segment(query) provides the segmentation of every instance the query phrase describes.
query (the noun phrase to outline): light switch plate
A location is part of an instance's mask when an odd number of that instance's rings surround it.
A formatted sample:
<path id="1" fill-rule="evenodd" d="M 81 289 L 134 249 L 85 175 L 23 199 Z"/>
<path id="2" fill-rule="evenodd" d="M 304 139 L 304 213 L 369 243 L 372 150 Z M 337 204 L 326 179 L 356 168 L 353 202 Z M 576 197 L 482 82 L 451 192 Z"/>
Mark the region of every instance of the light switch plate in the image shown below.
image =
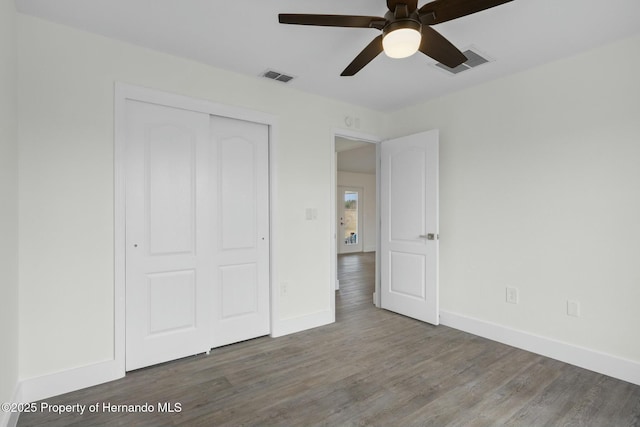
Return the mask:
<path id="1" fill-rule="evenodd" d="M 567 303 L 567 315 L 574 317 L 580 317 L 580 302 L 578 301 L 572 300 L 568 300 Z"/>

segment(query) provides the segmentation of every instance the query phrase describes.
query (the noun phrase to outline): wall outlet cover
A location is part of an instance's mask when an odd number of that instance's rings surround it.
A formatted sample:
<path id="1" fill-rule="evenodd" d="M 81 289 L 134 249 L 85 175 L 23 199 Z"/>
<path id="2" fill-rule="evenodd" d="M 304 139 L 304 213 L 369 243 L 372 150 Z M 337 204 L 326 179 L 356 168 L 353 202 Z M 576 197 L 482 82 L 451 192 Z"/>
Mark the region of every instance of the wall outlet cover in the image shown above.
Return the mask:
<path id="1" fill-rule="evenodd" d="M 513 287 L 507 287 L 506 290 L 506 302 L 509 303 L 514 304 L 518 304 L 519 300 L 518 289 Z"/>
<path id="2" fill-rule="evenodd" d="M 568 300 L 567 303 L 567 315 L 574 317 L 580 317 L 580 302 L 575 300 Z"/>

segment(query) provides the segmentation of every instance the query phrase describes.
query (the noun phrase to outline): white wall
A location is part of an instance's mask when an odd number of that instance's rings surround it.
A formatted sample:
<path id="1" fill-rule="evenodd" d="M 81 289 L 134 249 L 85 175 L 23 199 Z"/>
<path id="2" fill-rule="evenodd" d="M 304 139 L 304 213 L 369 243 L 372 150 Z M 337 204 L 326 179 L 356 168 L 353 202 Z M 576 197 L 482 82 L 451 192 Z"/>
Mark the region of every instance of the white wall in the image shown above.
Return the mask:
<path id="1" fill-rule="evenodd" d="M 363 189 L 363 194 L 361 206 L 363 210 L 363 221 L 361 235 L 363 246 L 363 252 L 376 251 L 376 236 L 377 236 L 375 224 L 376 216 L 376 178 L 375 174 L 369 174 L 337 171 L 337 185 L 349 187 L 359 187 Z"/>
<path id="2" fill-rule="evenodd" d="M 439 127 L 441 138 L 441 309 L 634 361 L 640 361 L 640 196 L 640 37 L 636 37 L 466 90 L 391 114 L 394 135 L 402 135 Z M 518 305 L 504 303 L 506 286 L 518 287 L 521 298 Z M 566 305 L 568 299 L 581 302 L 582 317 L 568 317 Z"/>
<path id="3" fill-rule="evenodd" d="M 288 281 L 287 295 L 280 298 L 276 319 L 286 320 L 330 311 L 330 247 L 331 192 L 327 183 L 331 181 L 334 131 L 344 123 L 344 116 L 358 114 L 363 131 L 374 135 L 381 132 L 386 117 L 365 109 L 296 91 L 280 83 L 234 74 L 193 62 L 86 33 L 24 15 L 18 16 L 20 90 L 19 111 L 21 119 L 20 162 L 20 264 L 21 284 L 20 323 L 21 377 L 30 378 L 111 359 L 113 355 L 114 224 L 113 175 L 114 82 L 119 81 L 274 114 L 280 120 L 274 155 L 276 164 L 274 257 L 277 283 Z M 306 221 L 305 208 L 318 208 L 318 221 Z M 301 250 L 296 236 L 305 235 L 311 244 Z"/>
<path id="4" fill-rule="evenodd" d="M 14 398 L 18 379 L 18 165 L 17 100 L 17 64 L 15 40 L 15 26 L 16 14 L 13 0 L 0 0 L 0 7 L 0 325 L 2 329 L 0 340 L 0 402 L 10 402 Z M 0 411 L 0 425 L 4 425 L 10 414 Z"/>

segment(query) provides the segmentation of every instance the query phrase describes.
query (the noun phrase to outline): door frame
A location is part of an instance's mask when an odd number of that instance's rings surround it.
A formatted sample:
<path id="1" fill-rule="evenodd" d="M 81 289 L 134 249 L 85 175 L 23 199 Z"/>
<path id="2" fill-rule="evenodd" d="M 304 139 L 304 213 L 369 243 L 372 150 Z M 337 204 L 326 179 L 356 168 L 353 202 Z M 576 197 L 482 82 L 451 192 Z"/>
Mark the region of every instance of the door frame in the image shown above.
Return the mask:
<path id="1" fill-rule="evenodd" d="M 334 321 L 335 321 L 335 292 L 338 288 L 337 275 L 337 171 L 337 155 L 335 151 L 335 141 L 336 137 L 342 137 L 375 144 L 376 150 L 376 231 L 375 289 L 372 299 L 376 307 L 380 307 L 380 274 L 379 276 L 380 237 L 380 144 L 384 139 L 378 136 L 348 129 L 335 128 L 331 138 L 331 163 L 330 204 L 331 219 L 330 224 L 331 241 L 330 254 L 330 281 L 329 286 L 331 298 L 331 308 Z"/>
<path id="2" fill-rule="evenodd" d="M 114 114 L 115 118 L 114 129 L 114 359 L 120 376 L 125 376 L 126 334 L 125 307 L 126 299 L 125 288 L 126 284 L 125 203 L 125 184 L 126 101 L 131 100 L 166 106 L 267 125 L 269 129 L 269 204 L 270 260 L 269 264 L 270 292 L 270 333 L 273 337 L 278 328 L 278 321 L 275 314 L 279 312 L 279 293 L 275 290 L 276 266 L 275 246 L 276 224 L 274 220 L 277 216 L 274 202 L 277 198 L 276 189 L 276 153 L 278 129 L 277 116 L 240 107 L 233 107 L 204 100 L 115 81 L 114 98 Z"/>

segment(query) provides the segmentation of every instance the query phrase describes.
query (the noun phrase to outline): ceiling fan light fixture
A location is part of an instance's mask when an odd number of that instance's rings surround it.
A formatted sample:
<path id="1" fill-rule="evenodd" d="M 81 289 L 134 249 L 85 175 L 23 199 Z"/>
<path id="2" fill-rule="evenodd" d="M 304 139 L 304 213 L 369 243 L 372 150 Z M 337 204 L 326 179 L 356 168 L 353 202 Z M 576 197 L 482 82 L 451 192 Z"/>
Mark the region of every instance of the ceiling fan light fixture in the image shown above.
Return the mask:
<path id="1" fill-rule="evenodd" d="M 376 16 L 313 14 L 278 14 L 279 23 L 287 24 L 350 28 L 368 28 L 382 30 L 382 34 L 376 36 L 351 62 L 342 72 L 340 76 L 353 76 L 384 51 L 389 58 L 407 58 L 418 51 L 449 68 L 463 65 L 470 60 L 454 45 L 431 26 L 474 14 L 514 0 L 428 0 L 422 7 L 418 7 L 418 0 L 386 0 L 388 10 L 383 17 Z"/>
<path id="2" fill-rule="evenodd" d="M 417 52 L 420 46 L 422 37 L 420 30 L 420 24 L 414 21 L 405 21 L 402 26 L 390 25 L 387 31 L 384 31 L 384 36 L 382 42 L 384 52 L 388 57 L 395 58 L 405 58 L 410 56 Z"/>

